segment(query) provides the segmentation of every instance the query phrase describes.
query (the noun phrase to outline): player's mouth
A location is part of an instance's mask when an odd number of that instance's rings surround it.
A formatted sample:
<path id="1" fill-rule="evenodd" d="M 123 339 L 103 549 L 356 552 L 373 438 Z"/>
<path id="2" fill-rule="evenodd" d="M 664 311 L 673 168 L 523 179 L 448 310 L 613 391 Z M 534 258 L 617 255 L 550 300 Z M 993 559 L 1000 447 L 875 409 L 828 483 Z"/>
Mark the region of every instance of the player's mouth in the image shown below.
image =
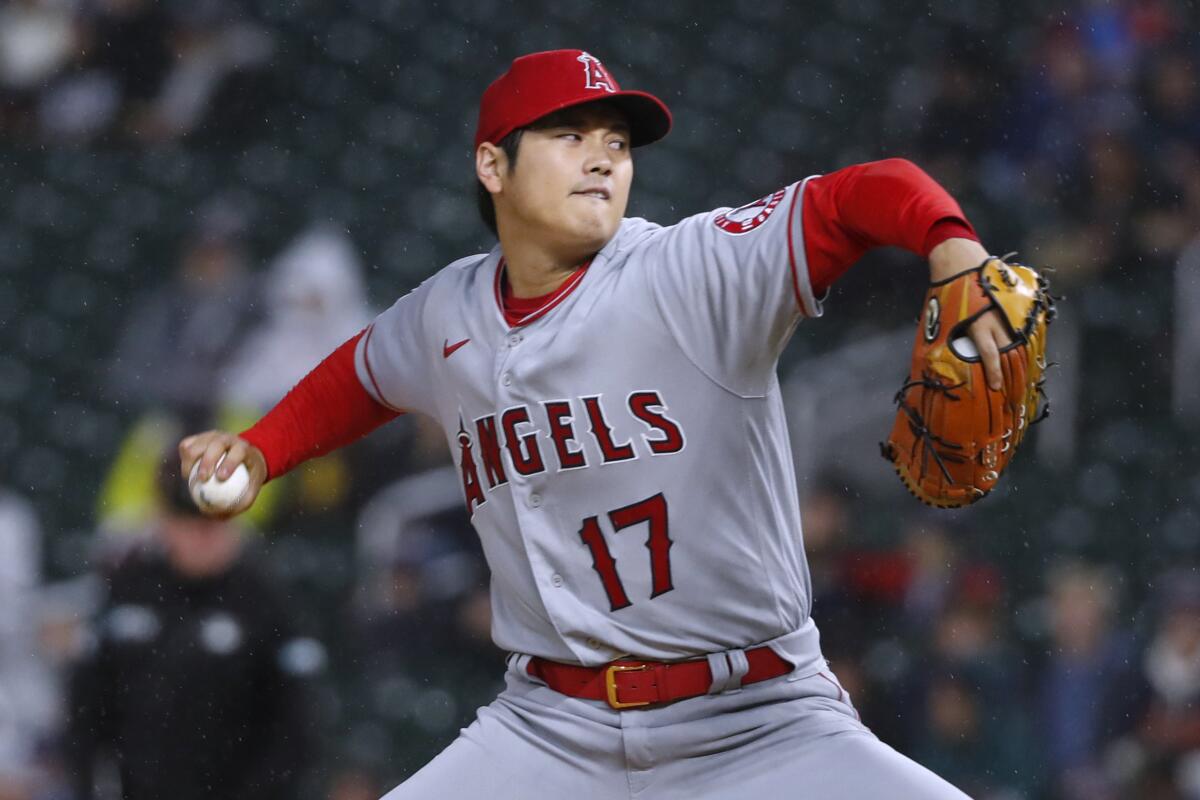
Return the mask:
<path id="1" fill-rule="evenodd" d="M 590 197 L 604 201 L 611 200 L 611 195 L 608 189 L 598 187 L 575 191 L 571 194 Z"/>

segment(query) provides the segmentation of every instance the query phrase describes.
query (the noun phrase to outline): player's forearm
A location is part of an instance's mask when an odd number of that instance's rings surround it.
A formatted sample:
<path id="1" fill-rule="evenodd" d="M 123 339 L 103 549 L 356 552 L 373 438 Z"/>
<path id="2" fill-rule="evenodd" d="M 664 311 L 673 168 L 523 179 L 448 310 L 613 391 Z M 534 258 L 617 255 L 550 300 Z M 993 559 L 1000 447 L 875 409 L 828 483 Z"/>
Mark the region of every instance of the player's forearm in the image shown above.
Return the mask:
<path id="1" fill-rule="evenodd" d="M 936 246 L 949 239 L 979 240 L 958 204 L 948 192 L 916 165 L 904 159 L 889 159 L 850 166 L 808 182 L 803 200 L 803 222 L 809 270 L 815 290 L 820 293 L 869 249 L 881 246 L 897 246 L 926 258 Z"/>
<path id="2" fill-rule="evenodd" d="M 354 368 L 354 352 L 361 332 L 340 346 L 304 378 L 270 411 L 252 427 L 239 435 L 261 450 L 266 460 L 269 478 L 278 477 L 304 461 L 325 454 L 355 441 L 396 417 L 398 413 L 379 404 L 362 387 Z"/>

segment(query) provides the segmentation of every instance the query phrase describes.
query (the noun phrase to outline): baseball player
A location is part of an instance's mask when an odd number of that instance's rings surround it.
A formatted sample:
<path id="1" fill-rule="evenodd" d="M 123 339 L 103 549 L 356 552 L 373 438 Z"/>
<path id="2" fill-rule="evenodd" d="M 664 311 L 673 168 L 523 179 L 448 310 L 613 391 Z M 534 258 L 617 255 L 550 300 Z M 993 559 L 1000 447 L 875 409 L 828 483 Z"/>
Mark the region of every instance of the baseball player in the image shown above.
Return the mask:
<path id="1" fill-rule="evenodd" d="M 692 798 L 949 799 L 965 795 L 879 741 L 864 725 L 821 655 L 802 540 L 798 498 L 776 371 L 777 358 L 801 321 L 822 315 L 821 297 L 838 276 L 872 246 L 897 245 L 928 258 L 935 281 L 975 267 L 988 256 L 957 203 L 921 170 L 903 159 L 868 163 L 798 181 L 745 205 L 698 214 L 668 227 L 624 216 L 633 174 L 631 149 L 662 139 L 672 124 L 667 106 L 650 94 L 623 90 L 599 60 L 582 50 L 561 50 L 521 56 L 483 93 L 474 156 L 483 215 L 500 240 L 491 252 L 461 259 L 438 271 L 329 356 L 256 425 L 240 435 L 210 430 L 180 443 L 184 475 L 199 461 L 199 478 L 246 463 L 252 486 L 232 514 L 248 508 L 261 484 L 408 411 L 432 415 L 442 426 L 490 567 L 494 641 L 508 653 L 505 691 L 443 752 L 386 798 Z M 997 351 L 1009 335 L 991 311 L 969 329 L 993 389 L 1002 385 Z"/>

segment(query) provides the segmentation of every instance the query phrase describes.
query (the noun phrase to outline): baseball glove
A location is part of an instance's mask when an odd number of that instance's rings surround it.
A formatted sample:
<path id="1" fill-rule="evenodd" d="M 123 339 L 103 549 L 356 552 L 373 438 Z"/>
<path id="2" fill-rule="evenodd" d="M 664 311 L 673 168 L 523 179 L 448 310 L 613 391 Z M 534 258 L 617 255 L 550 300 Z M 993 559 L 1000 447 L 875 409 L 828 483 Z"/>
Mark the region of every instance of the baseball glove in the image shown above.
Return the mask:
<path id="1" fill-rule="evenodd" d="M 1056 310 L 1046 280 L 1031 268 L 990 256 L 980 266 L 930 286 L 914 344 L 910 375 L 895 396 L 898 409 L 892 431 L 880 448 L 911 493 L 925 504 L 947 508 L 969 505 L 992 490 L 1030 426 L 1047 416 L 1050 408 L 1043 391 L 1047 327 Z M 967 333 L 968 326 L 991 309 L 999 309 L 1013 341 L 999 350 L 1004 384 L 1000 392 L 988 388 L 980 356 Z"/>

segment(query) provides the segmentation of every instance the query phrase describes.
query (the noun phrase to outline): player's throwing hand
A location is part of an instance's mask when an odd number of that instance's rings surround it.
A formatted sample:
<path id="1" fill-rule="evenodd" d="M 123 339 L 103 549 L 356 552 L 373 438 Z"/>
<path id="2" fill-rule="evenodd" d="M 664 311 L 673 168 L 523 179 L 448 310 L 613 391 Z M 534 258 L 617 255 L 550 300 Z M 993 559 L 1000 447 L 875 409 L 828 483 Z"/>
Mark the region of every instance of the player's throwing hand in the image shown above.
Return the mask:
<path id="1" fill-rule="evenodd" d="M 265 457 L 259 449 L 240 437 L 226 431 L 211 430 L 183 438 L 179 445 L 182 475 L 189 476 L 194 465 L 199 464 L 195 480 L 204 482 L 215 473 L 219 481 L 227 480 L 239 464 L 244 464 L 249 474 L 249 485 L 236 504 L 227 509 L 206 508 L 202 509 L 207 515 L 224 518 L 235 516 L 250 508 L 268 477 L 268 472 Z"/>

